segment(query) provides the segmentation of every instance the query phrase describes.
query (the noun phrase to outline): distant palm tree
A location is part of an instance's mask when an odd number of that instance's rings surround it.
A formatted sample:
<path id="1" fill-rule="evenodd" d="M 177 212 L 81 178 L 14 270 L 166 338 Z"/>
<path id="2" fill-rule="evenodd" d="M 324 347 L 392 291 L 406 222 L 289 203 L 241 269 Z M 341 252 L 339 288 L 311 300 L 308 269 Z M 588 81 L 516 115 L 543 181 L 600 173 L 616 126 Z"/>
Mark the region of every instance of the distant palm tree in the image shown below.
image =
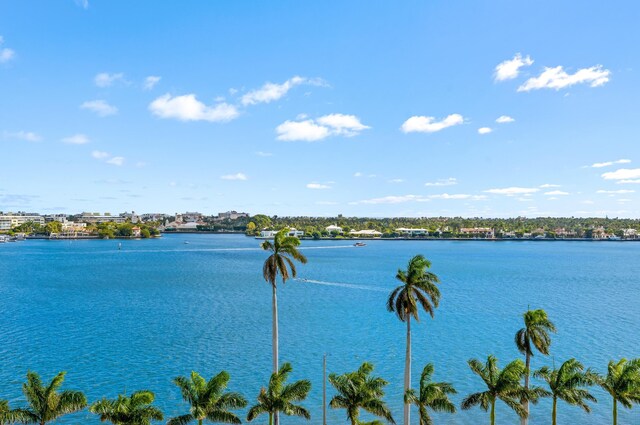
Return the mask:
<path id="1" fill-rule="evenodd" d="M 525 355 L 525 368 L 524 385 L 525 389 L 529 389 L 530 369 L 530 362 L 531 358 L 534 354 L 533 349 L 534 348 L 544 355 L 548 355 L 551 342 L 549 332 L 555 333 L 556 329 L 553 323 L 548 319 L 547 314 L 543 309 L 529 310 L 523 314 L 524 322 L 525 326 L 518 331 L 515 336 L 515 342 L 518 349 L 521 353 Z M 521 425 L 527 425 L 529 409 L 529 404 L 528 400 L 524 399 L 520 401 L 527 414 L 521 418 Z"/>
<path id="2" fill-rule="evenodd" d="M 7 400 L 0 400 L 0 425 L 8 425 L 26 421 L 26 417 L 21 409 L 12 409 L 10 408 Z"/>
<path id="3" fill-rule="evenodd" d="M 429 414 L 428 409 L 438 412 L 456 413 L 455 405 L 449 400 L 448 395 L 457 393 L 452 384 L 444 382 L 433 382 L 432 377 L 435 367 L 431 364 L 427 364 L 422 371 L 420 382 L 419 392 L 417 395 L 413 389 L 409 389 L 405 394 L 405 403 L 411 403 L 418 407 L 420 418 L 419 425 L 432 425 L 433 423 Z"/>
<path id="4" fill-rule="evenodd" d="M 396 278 L 403 283 L 392 291 L 387 301 L 387 308 L 390 312 L 394 312 L 401 321 L 406 322 L 406 347 L 404 381 L 404 392 L 409 391 L 411 384 L 411 316 L 419 322 L 419 306 L 433 317 L 435 308 L 439 305 L 440 293 L 436 285 L 439 281 L 438 277 L 427 270 L 431 265 L 430 261 L 420 255 L 416 255 L 409 261 L 407 270 L 398 270 Z M 410 404 L 405 399 L 404 410 L 404 425 L 410 425 Z"/>
<path id="5" fill-rule="evenodd" d="M 382 378 L 369 376 L 375 367 L 370 363 L 364 362 L 357 371 L 347 373 L 340 375 L 333 373 L 329 375 L 329 381 L 338 393 L 331 400 L 329 404 L 331 408 L 337 409 L 339 408 L 346 409 L 346 414 L 352 425 L 366 425 L 359 421 L 360 408 L 376 416 L 384 418 L 391 424 L 396 424 L 389 409 L 382 399 L 384 395 L 384 387 L 389 383 Z M 378 425 L 383 423 L 376 420 L 365 424 L 372 425 Z"/>
<path id="6" fill-rule="evenodd" d="M 557 400 L 559 399 L 571 405 L 579 406 L 587 412 L 590 412 L 590 407 L 586 401 L 597 402 L 596 398 L 591 395 L 585 387 L 592 385 L 596 382 L 596 374 L 590 370 L 584 371 L 584 366 L 574 358 L 564 362 L 559 369 L 551 369 L 545 366 L 535 372 L 533 376 L 543 380 L 548 384 L 553 401 L 552 410 L 552 425 L 557 425 Z"/>
<path id="7" fill-rule="evenodd" d="M 131 396 L 122 395 L 118 395 L 117 399 L 108 399 L 104 398 L 92 404 L 89 412 L 99 415 L 101 422 L 108 421 L 115 425 L 150 425 L 152 420 L 163 420 L 163 415 L 159 408 L 152 406 L 155 397 L 154 392 L 143 390 L 132 393 Z"/>
<path id="8" fill-rule="evenodd" d="M 617 406 L 618 402 L 627 409 L 631 408 L 633 403 L 640 404 L 640 359 L 636 359 L 629 361 L 624 358 L 617 362 L 611 360 L 608 365 L 608 369 L 606 377 L 598 377 L 598 384 L 613 397 L 613 425 L 617 425 Z"/>
<path id="9" fill-rule="evenodd" d="M 55 420 L 64 415 L 77 412 L 85 408 L 87 404 L 86 396 L 81 392 L 68 390 L 60 391 L 59 390 L 63 383 L 66 372 L 61 372 L 55 376 L 49 384 L 45 386 L 42 382 L 39 375 L 34 372 L 27 372 L 27 382 L 23 384 L 23 391 L 29 406 L 25 409 L 19 409 L 23 417 L 22 422 L 44 425 Z"/>
<path id="10" fill-rule="evenodd" d="M 273 372 L 278 372 L 278 320 L 277 297 L 277 279 L 280 274 L 283 284 L 290 278 L 295 278 L 297 274 L 296 268 L 293 260 L 297 260 L 304 265 L 307 261 L 306 257 L 296 248 L 300 245 L 300 240 L 292 236 L 288 236 L 289 229 L 285 228 L 280 231 L 275 235 L 273 243 L 267 240 L 264 241 L 261 246 L 263 250 L 271 252 L 271 254 L 265 261 L 263 267 L 263 277 L 272 287 L 272 339 L 273 361 Z"/>
<path id="11" fill-rule="evenodd" d="M 274 418 L 277 413 L 281 412 L 289 416 L 298 416 L 310 420 L 310 413 L 303 407 L 293 403 L 305 400 L 311 388 L 311 382 L 308 380 L 303 380 L 297 381 L 291 384 L 286 384 L 287 379 L 292 370 L 290 363 L 284 363 L 281 367 L 278 372 L 272 374 L 267 388 L 262 388 L 257 398 L 258 403 L 250 409 L 247 416 L 247 420 L 251 421 L 263 414 L 267 413 L 269 417 L 269 425 L 273 424 Z"/>
<path id="12" fill-rule="evenodd" d="M 202 425 L 204 420 L 216 423 L 223 423 L 240 424 L 241 420 L 229 410 L 243 408 L 248 404 L 242 394 L 231 392 L 224 392 L 231 377 L 226 371 L 222 371 L 207 382 L 201 375 L 192 371 L 190 378 L 182 377 L 175 378 L 174 382 L 180 389 L 184 400 L 190 404 L 190 413 L 170 419 L 166 425 L 185 425 L 193 421 L 197 421 L 198 425 Z"/>
<path id="13" fill-rule="evenodd" d="M 467 410 L 478 405 L 485 411 L 491 409 L 490 418 L 491 425 L 495 425 L 495 404 L 497 400 L 501 400 L 521 417 L 526 416 L 527 413 L 518 400 L 526 398 L 536 402 L 538 397 L 546 395 L 546 392 L 535 386 L 528 391 L 519 383 L 525 372 L 525 364 L 519 359 L 510 363 L 501 371 L 498 366 L 497 360 L 494 356 L 490 355 L 484 365 L 479 360 L 473 359 L 469 359 L 468 364 L 472 371 L 482 378 L 487 387 L 486 391 L 472 394 L 466 397 L 462 403 L 462 409 Z"/>

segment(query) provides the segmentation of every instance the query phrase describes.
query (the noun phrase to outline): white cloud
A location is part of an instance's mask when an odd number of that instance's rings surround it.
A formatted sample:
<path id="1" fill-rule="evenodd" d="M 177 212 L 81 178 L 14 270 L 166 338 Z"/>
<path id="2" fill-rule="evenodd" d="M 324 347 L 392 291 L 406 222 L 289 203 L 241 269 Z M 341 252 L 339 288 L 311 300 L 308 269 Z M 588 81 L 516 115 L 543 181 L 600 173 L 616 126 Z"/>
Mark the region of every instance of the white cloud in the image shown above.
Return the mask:
<path id="1" fill-rule="evenodd" d="M 320 79 L 310 79 L 298 76 L 295 76 L 281 84 L 267 82 L 260 88 L 249 92 L 243 95 L 241 99 L 241 103 L 246 106 L 262 103 L 269 103 L 278 100 L 287 94 L 293 87 L 304 84 L 320 85 L 324 84 Z"/>
<path id="2" fill-rule="evenodd" d="M 306 119 L 302 121 L 291 121 L 287 120 L 276 128 L 277 136 L 277 140 L 288 141 L 318 141 L 333 135 L 340 135 L 350 137 L 358 135 L 362 130 L 370 128 L 360 122 L 359 118 L 354 115 L 336 114 L 330 114 L 314 119 Z"/>
<path id="3" fill-rule="evenodd" d="M 104 100 L 94 100 L 92 101 L 87 101 L 80 105 L 80 109 L 86 109 L 96 113 L 98 116 L 104 117 L 116 114 L 118 111 L 117 107 L 110 105 Z"/>
<path id="4" fill-rule="evenodd" d="M 89 8 L 89 0 L 75 0 L 76 6 L 77 4 L 80 8 L 81 7 L 86 10 L 87 9 Z"/>
<path id="5" fill-rule="evenodd" d="M 624 179 L 626 180 L 622 180 L 615 182 L 618 184 L 640 184 L 640 179 Z"/>
<path id="6" fill-rule="evenodd" d="M 570 194 L 567 192 L 558 190 L 554 190 L 554 191 L 545 192 L 544 195 L 549 196 L 565 196 Z"/>
<path id="7" fill-rule="evenodd" d="M 225 103 L 219 103 L 213 106 L 208 106 L 197 100 L 195 94 L 191 94 L 173 97 L 169 94 L 165 94 L 152 101 L 149 106 L 149 110 L 155 115 L 161 118 L 167 119 L 171 118 L 183 121 L 199 121 L 222 122 L 229 121 L 238 117 L 239 113 L 235 106 Z"/>
<path id="8" fill-rule="evenodd" d="M 493 130 L 491 128 L 487 127 L 482 127 L 478 129 L 477 132 L 482 135 L 491 133 Z"/>
<path id="9" fill-rule="evenodd" d="M 357 204 L 395 204 L 409 202 L 426 202 L 430 201 L 429 199 L 424 197 L 421 195 L 404 195 L 400 196 L 389 196 L 364 200 L 354 203 Z"/>
<path id="10" fill-rule="evenodd" d="M 429 182 L 425 183 L 425 186 L 429 187 L 436 186 L 434 187 L 445 186 L 449 186 L 458 184 L 457 179 L 452 177 L 445 179 L 438 179 L 437 181 L 433 182 Z"/>
<path id="11" fill-rule="evenodd" d="M 531 194 L 539 191 L 539 188 L 509 187 L 507 188 L 498 188 L 486 190 L 483 192 L 494 194 L 510 196 L 527 194 Z"/>
<path id="12" fill-rule="evenodd" d="M 395 178 L 397 179 L 391 179 L 387 181 L 390 183 L 402 183 L 406 180 L 399 178 Z"/>
<path id="13" fill-rule="evenodd" d="M 331 189 L 331 186 L 327 185 L 328 184 L 313 183 L 309 183 L 305 186 L 309 189 L 314 189 L 318 190 Z"/>
<path id="14" fill-rule="evenodd" d="M 117 166 L 121 166 L 124 164 L 125 158 L 120 156 L 114 156 L 106 161 L 106 163 Z"/>
<path id="15" fill-rule="evenodd" d="M 160 82 L 161 78 L 160 76 L 147 76 L 144 81 L 143 88 L 146 90 L 150 90 L 156 86 L 156 84 Z"/>
<path id="16" fill-rule="evenodd" d="M 363 173 L 361 172 L 356 172 L 355 174 L 354 172 L 354 177 L 362 177 L 363 175 Z"/>
<path id="17" fill-rule="evenodd" d="M 640 179 L 640 167 L 635 169 L 619 169 L 615 171 L 603 173 L 601 177 L 606 180 L 622 180 L 626 181 L 631 180 Z"/>
<path id="18" fill-rule="evenodd" d="M 429 198 L 433 199 L 456 200 L 472 199 L 473 200 L 483 200 L 487 198 L 485 195 L 481 195 L 459 194 L 452 194 L 445 193 L 439 194 L 429 196 Z"/>
<path id="19" fill-rule="evenodd" d="M 62 142 L 68 144 L 72 144 L 79 145 L 86 144 L 90 142 L 89 138 L 86 135 L 82 134 L 76 134 L 71 136 L 61 139 Z"/>
<path id="20" fill-rule="evenodd" d="M 8 62 L 14 58 L 15 56 L 15 51 L 9 48 L 0 48 L 0 63 L 4 63 Z M 1 35 L 0 38 L 0 46 L 4 43 L 4 39 Z"/>
<path id="21" fill-rule="evenodd" d="M 558 90 L 566 88 L 576 84 L 589 84 L 590 87 L 597 87 L 603 85 L 608 82 L 611 73 L 608 69 L 603 69 L 602 65 L 597 65 L 592 67 L 580 69 L 573 74 L 568 74 L 561 65 L 553 68 L 545 67 L 543 72 L 537 77 L 530 78 L 516 90 L 519 92 L 523 92 L 545 88 Z"/>
<path id="22" fill-rule="evenodd" d="M 224 180 L 237 180 L 244 181 L 248 180 L 248 178 L 245 174 L 241 173 L 236 173 L 234 174 L 229 174 L 221 176 L 220 178 Z"/>
<path id="23" fill-rule="evenodd" d="M 107 152 L 94 150 L 93 152 L 92 150 L 91 156 L 96 159 L 104 159 L 109 157 L 110 156 Z"/>
<path id="24" fill-rule="evenodd" d="M 621 160 L 603 162 L 599 163 L 595 163 L 587 167 L 596 168 L 601 168 L 610 166 L 616 164 L 624 164 L 629 163 L 632 161 L 628 159 L 619 159 Z"/>
<path id="25" fill-rule="evenodd" d="M 28 131 L 6 132 L 6 130 L 3 134 L 4 138 L 21 140 L 25 141 L 34 142 L 38 142 L 42 140 L 42 137 L 36 133 Z"/>
<path id="26" fill-rule="evenodd" d="M 561 187 L 561 185 L 555 184 L 545 184 L 538 186 L 541 188 L 556 188 Z"/>
<path id="27" fill-rule="evenodd" d="M 635 190 L 632 190 L 623 189 L 619 190 L 599 190 L 595 193 L 602 194 L 624 194 L 635 193 Z"/>
<path id="28" fill-rule="evenodd" d="M 502 81 L 516 78 L 519 74 L 521 68 L 532 65 L 535 62 L 528 56 L 523 58 L 521 54 L 517 53 L 512 59 L 504 61 L 497 65 L 495 69 L 495 76 L 494 74 L 495 81 Z"/>
<path id="29" fill-rule="evenodd" d="M 95 76 L 94 79 L 96 86 L 101 87 L 109 87 L 114 83 L 118 81 L 123 81 L 124 77 L 124 73 L 118 73 L 112 74 L 106 73 L 100 73 Z"/>
<path id="30" fill-rule="evenodd" d="M 502 115 L 496 119 L 496 123 L 510 123 L 515 121 L 515 119 L 511 117 L 506 115 Z"/>
<path id="31" fill-rule="evenodd" d="M 412 116 L 403 123 L 401 129 L 404 133 L 417 132 L 430 133 L 439 131 L 452 126 L 463 124 L 464 120 L 463 116 L 459 114 L 451 114 L 440 121 L 436 121 L 436 118 L 427 116 Z"/>
<path id="32" fill-rule="evenodd" d="M 339 202 L 331 201 L 316 201 L 315 204 L 318 205 L 337 205 L 338 203 Z"/>
<path id="33" fill-rule="evenodd" d="M 262 157 L 269 157 L 273 156 L 273 154 L 269 152 L 268 152 L 259 151 L 255 152 L 255 155 Z"/>

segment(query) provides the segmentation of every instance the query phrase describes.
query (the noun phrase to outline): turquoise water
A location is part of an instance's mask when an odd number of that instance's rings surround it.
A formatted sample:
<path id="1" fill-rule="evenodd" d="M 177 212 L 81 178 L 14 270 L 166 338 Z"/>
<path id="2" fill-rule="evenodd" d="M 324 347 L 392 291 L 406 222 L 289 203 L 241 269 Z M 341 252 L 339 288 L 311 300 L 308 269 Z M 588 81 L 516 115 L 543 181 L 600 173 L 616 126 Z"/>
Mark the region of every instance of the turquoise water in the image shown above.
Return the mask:
<path id="1" fill-rule="evenodd" d="M 377 373 L 390 381 L 386 398 L 398 423 L 402 418 L 402 390 L 405 342 L 404 325 L 384 309 L 387 294 L 396 284 L 395 271 L 419 252 L 433 261 L 433 271 L 441 277 L 442 302 L 434 320 L 426 319 L 413 327 L 414 384 L 425 362 L 436 364 L 436 379 L 452 382 L 459 391 L 456 404 L 468 393 L 482 390 L 481 381 L 469 371 L 465 360 L 495 354 L 503 365 L 519 356 L 512 340 L 527 306 L 546 309 L 560 331 L 553 338 L 552 357 L 534 356 L 533 368 L 574 357 L 604 373 L 609 358 L 640 357 L 640 243 L 538 242 L 372 241 L 364 248 L 355 248 L 347 241 L 306 241 L 301 244 L 310 262 L 299 268 L 299 275 L 309 281 L 291 281 L 279 289 L 281 361 L 292 361 L 295 378 L 311 378 L 314 387 L 305 405 L 312 411 L 312 424 L 321 424 L 322 355 L 327 352 L 329 372 L 354 370 L 364 359 L 375 363 Z M 234 235 L 166 235 L 162 239 L 122 241 L 122 251 L 117 250 L 118 241 L 30 241 L 0 245 L 0 398 L 9 398 L 14 405 L 22 403 L 20 387 L 27 370 L 36 370 L 47 379 L 60 370 L 68 371 L 65 387 L 86 391 L 89 400 L 147 388 L 156 393 L 158 405 L 170 416 L 187 412 L 171 379 L 195 370 L 209 377 L 223 368 L 231 373 L 230 389 L 242 392 L 251 402 L 268 378 L 271 366 L 271 331 L 270 289 L 260 276 L 264 255 L 255 239 Z M 591 414 L 559 403 L 559 424 L 601 424 L 610 422 L 611 402 L 600 390 L 593 390 L 599 401 Z M 488 414 L 478 409 L 437 417 L 437 424 L 488 424 Z M 550 424 L 550 403 L 545 401 L 533 407 L 530 424 Z M 98 419 L 84 412 L 59 420 L 59 424 L 99 424 Z M 620 424 L 640 424 L 640 405 L 630 411 L 620 409 Z M 517 424 L 516 415 L 500 405 L 497 415 L 498 423 Z M 329 411 L 329 424 L 346 423 L 344 411 Z M 306 421 L 284 417 L 282 424 L 298 424 Z"/>

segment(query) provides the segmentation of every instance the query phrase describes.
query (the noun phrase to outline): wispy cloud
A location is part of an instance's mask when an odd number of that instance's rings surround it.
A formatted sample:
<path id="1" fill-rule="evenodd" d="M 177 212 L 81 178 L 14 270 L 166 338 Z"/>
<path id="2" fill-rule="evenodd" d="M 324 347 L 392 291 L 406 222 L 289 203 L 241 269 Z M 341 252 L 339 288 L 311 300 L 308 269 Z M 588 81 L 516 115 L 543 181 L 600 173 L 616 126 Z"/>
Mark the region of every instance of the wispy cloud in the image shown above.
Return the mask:
<path id="1" fill-rule="evenodd" d="M 433 199 L 456 200 L 483 200 L 487 199 L 487 195 L 482 195 L 460 194 L 452 194 L 444 193 L 440 194 L 430 195 L 429 198 Z"/>
<path id="2" fill-rule="evenodd" d="M 94 150 L 93 152 L 92 150 L 91 156 L 96 159 L 102 159 L 109 158 L 110 156 L 110 154 L 106 152 L 102 151 Z"/>
<path id="3" fill-rule="evenodd" d="M 515 121 L 515 119 L 511 117 L 506 115 L 502 115 L 496 119 L 496 123 L 501 123 L 499 124 L 506 123 L 510 123 Z"/>
<path id="4" fill-rule="evenodd" d="M 533 77 L 529 79 L 516 90 L 522 92 L 541 89 L 549 89 L 560 90 L 578 84 L 587 84 L 591 87 L 596 87 L 601 86 L 608 82 L 610 78 L 611 72 L 600 65 L 592 66 L 594 67 L 580 69 L 573 74 L 568 74 L 561 65 L 553 68 L 545 67 L 543 72 L 537 77 Z"/>
<path id="5" fill-rule="evenodd" d="M 0 63 L 6 63 L 12 60 L 15 56 L 15 51 L 12 49 L 5 47 L 1 47 L 4 43 L 4 39 L 1 35 L 0 38 Z"/>
<path id="6" fill-rule="evenodd" d="M 617 164 L 626 164 L 631 162 L 631 160 L 627 159 L 618 159 L 620 160 L 613 161 L 609 161 L 605 162 L 595 163 L 589 166 L 584 166 L 586 167 L 597 168 L 601 168 L 606 167 Z"/>
<path id="7" fill-rule="evenodd" d="M 160 82 L 161 78 L 160 76 L 155 76 L 151 75 L 153 76 L 147 76 L 144 81 L 143 86 L 144 90 L 150 90 L 152 89 Z"/>
<path id="8" fill-rule="evenodd" d="M 528 194 L 536 193 L 541 189 L 535 188 L 513 187 L 508 187 L 506 188 L 497 188 L 485 190 L 486 193 L 510 196 Z"/>
<path id="9" fill-rule="evenodd" d="M 314 119 L 307 119 L 300 121 L 286 121 L 278 126 L 276 130 L 278 140 L 287 141 L 305 141 L 310 142 L 317 141 L 336 135 L 351 137 L 358 135 L 362 131 L 371 127 L 362 124 L 358 116 L 333 113 Z"/>
<path id="10" fill-rule="evenodd" d="M 556 188 L 561 187 L 561 185 L 555 184 L 543 184 L 538 187 L 543 188 Z"/>
<path id="11" fill-rule="evenodd" d="M 640 179 L 640 167 L 635 169 L 619 169 L 615 171 L 607 172 L 602 174 L 601 177 L 606 180 L 617 180 L 621 183 L 636 183 L 636 179 Z"/>
<path id="12" fill-rule="evenodd" d="M 491 128 L 487 127 L 482 127 L 477 130 L 478 134 L 483 135 L 491 133 L 493 131 Z"/>
<path id="13" fill-rule="evenodd" d="M 405 180 L 400 178 L 394 178 L 396 179 L 392 179 L 388 180 L 388 183 L 392 183 L 397 184 L 405 182 Z"/>
<path id="14" fill-rule="evenodd" d="M 544 193 L 544 195 L 549 196 L 564 196 L 569 195 L 569 193 L 565 191 L 557 190 L 553 190 L 555 191 L 549 191 Z"/>
<path id="15" fill-rule="evenodd" d="M 512 59 L 506 60 L 502 62 L 496 66 L 494 75 L 495 81 L 501 81 L 513 79 L 518 77 L 521 68 L 529 66 L 535 62 L 528 56 L 523 58 L 521 54 L 517 53 Z"/>
<path id="16" fill-rule="evenodd" d="M 71 136 L 61 139 L 62 142 L 68 144 L 81 145 L 86 144 L 90 142 L 90 139 L 84 134 L 76 134 Z"/>
<path id="17" fill-rule="evenodd" d="M 414 195 L 410 194 L 408 195 L 394 195 L 377 198 L 374 198 L 355 202 L 352 204 L 396 204 L 410 202 L 428 202 L 431 200 L 421 195 Z"/>
<path id="18" fill-rule="evenodd" d="M 262 157 L 272 157 L 273 155 L 273 154 L 269 152 L 258 151 L 254 153 L 256 154 L 255 155 Z"/>
<path id="19" fill-rule="evenodd" d="M 278 100 L 287 94 L 293 87 L 305 84 L 320 85 L 324 85 L 321 79 L 311 79 L 299 76 L 295 76 L 280 84 L 268 82 L 264 84 L 261 88 L 248 92 L 241 97 L 241 101 L 242 105 L 253 105 L 261 103 L 269 103 Z"/>
<path id="20" fill-rule="evenodd" d="M 449 186 L 458 184 L 458 182 L 456 178 L 450 177 L 451 178 L 443 179 L 438 179 L 437 181 L 433 182 L 429 182 L 425 183 L 425 186 L 430 187 Z"/>
<path id="21" fill-rule="evenodd" d="M 248 177 L 243 173 L 239 173 L 223 175 L 220 178 L 224 180 L 233 180 L 244 181 L 248 180 Z"/>
<path id="22" fill-rule="evenodd" d="M 21 131 L 23 130 L 15 132 L 3 132 L 3 137 L 7 139 L 13 139 L 26 141 L 33 142 L 38 142 L 42 140 L 42 137 L 36 133 L 28 131 Z"/>
<path id="23" fill-rule="evenodd" d="M 597 190 L 597 192 L 595 193 L 602 194 L 624 194 L 635 193 L 635 190 L 621 189 L 619 190 Z"/>
<path id="24" fill-rule="evenodd" d="M 435 117 L 425 116 L 412 116 L 403 123 L 401 129 L 405 133 L 417 132 L 426 133 L 431 133 L 440 131 L 449 127 L 459 125 L 464 123 L 464 117 L 459 114 L 451 114 L 438 122 Z"/>
<path id="25" fill-rule="evenodd" d="M 75 0 L 76 5 L 86 10 L 87 9 L 89 8 L 89 0 Z"/>
<path id="26" fill-rule="evenodd" d="M 124 73 L 116 73 L 112 74 L 105 72 L 97 74 L 94 78 L 95 85 L 102 88 L 111 86 L 116 82 L 120 81 L 124 81 Z"/>
<path id="27" fill-rule="evenodd" d="M 109 104 L 104 100 L 94 100 L 90 101 L 87 101 L 81 104 L 79 108 L 84 109 L 91 111 L 95 113 L 99 116 L 104 117 L 116 114 L 118 112 L 118 108 Z"/>
<path id="28" fill-rule="evenodd" d="M 120 156 L 114 156 L 107 160 L 106 163 L 109 164 L 117 166 L 121 166 L 124 164 L 125 158 Z"/>
<path id="29" fill-rule="evenodd" d="M 331 186 L 327 184 L 315 183 L 309 183 L 305 186 L 309 189 L 322 190 L 330 189 L 332 188 Z"/>
<path id="30" fill-rule="evenodd" d="M 224 122 L 232 120 L 239 116 L 239 112 L 235 106 L 225 103 L 219 103 L 212 106 L 208 106 L 203 103 L 198 101 L 195 94 L 190 94 L 172 97 L 170 94 L 165 94 L 152 101 L 149 106 L 149 110 L 155 115 L 164 119 L 177 119 L 183 121 L 197 121 Z"/>

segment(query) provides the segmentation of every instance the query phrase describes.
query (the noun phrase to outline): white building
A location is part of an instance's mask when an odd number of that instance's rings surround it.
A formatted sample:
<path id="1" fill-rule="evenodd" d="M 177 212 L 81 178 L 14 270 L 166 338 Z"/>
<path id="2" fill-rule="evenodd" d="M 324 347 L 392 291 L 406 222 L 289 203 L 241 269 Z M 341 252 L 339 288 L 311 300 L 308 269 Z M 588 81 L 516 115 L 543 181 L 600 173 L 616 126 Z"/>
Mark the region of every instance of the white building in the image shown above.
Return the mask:
<path id="1" fill-rule="evenodd" d="M 401 228 L 397 228 L 396 231 L 397 232 L 403 235 L 412 236 L 424 236 L 428 235 L 428 230 L 426 229 Z"/>
<path id="2" fill-rule="evenodd" d="M 273 239 L 278 232 L 277 230 L 262 230 L 260 234 L 261 235 L 256 238 L 263 239 Z M 290 228 L 288 234 L 286 235 L 299 238 L 303 236 L 305 232 L 297 230 L 294 228 Z"/>
<path id="3" fill-rule="evenodd" d="M 249 214 L 247 213 L 242 212 L 238 212 L 234 210 L 231 211 L 223 212 L 218 213 L 218 217 L 217 218 L 218 220 L 222 220 L 226 219 L 235 220 L 239 218 L 242 218 L 249 217 Z"/>
<path id="4" fill-rule="evenodd" d="M 0 231 L 10 231 L 13 227 L 21 225 L 28 222 L 32 222 L 36 224 L 42 225 L 46 224 L 44 218 L 38 214 L 20 213 L 12 214 L 14 213 L 9 213 L 0 215 Z"/>
<path id="5" fill-rule="evenodd" d="M 635 229 L 630 228 L 628 229 L 624 229 L 623 231 L 623 235 L 625 239 L 637 239 L 639 235 L 638 236 L 638 231 Z"/>
<path id="6" fill-rule="evenodd" d="M 343 229 L 339 226 L 335 225 L 330 225 L 326 227 L 325 230 L 330 233 L 332 232 L 343 233 Z"/>
<path id="7" fill-rule="evenodd" d="M 126 222 L 127 218 L 120 216 L 114 216 L 107 212 L 103 214 L 97 213 L 93 213 L 83 212 L 78 221 L 93 224 L 105 223 L 107 222 L 122 223 Z"/>
<path id="8" fill-rule="evenodd" d="M 353 236 L 366 237 L 379 237 L 383 234 L 381 232 L 374 230 L 370 230 L 366 229 L 368 230 L 359 230 L 361 231 L 352 230 L 348 233 Z"/>

